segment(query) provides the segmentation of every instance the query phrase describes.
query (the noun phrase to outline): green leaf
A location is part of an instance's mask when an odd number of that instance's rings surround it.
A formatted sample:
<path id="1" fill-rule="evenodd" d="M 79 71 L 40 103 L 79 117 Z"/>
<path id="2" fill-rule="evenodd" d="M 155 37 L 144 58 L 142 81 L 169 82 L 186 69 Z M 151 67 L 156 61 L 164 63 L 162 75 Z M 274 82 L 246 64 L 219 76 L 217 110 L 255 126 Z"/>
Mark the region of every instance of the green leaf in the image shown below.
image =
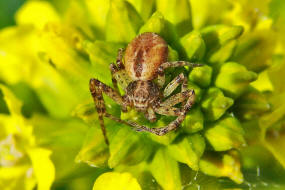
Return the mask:
<path id="1" fill-rule="evenodd" d="M 209 127 L 205 132 L 205 136 L 216 152 L 217 151 L 225 151 L 234 148 L 241 148 L 241 147 L 246 145 L 246 142 L 244 138 L 244 131 L 239 122 L 235 117 L 231 116 L 227 116 L 213 124 L 209 126 Z"/>
<path id="2" fill-rule="evenodd" d="M 285 6 L 285 2 L 282 0 L 272 0 L 269 5 L 269 13 L 270 11 L 269 15 L 275 20 L 277 20 L 279 18 L 285 19 L 285 12 L 284 14 Z"/>
<path id="3" fill-rule="evenodd" d="M 240 163 L 238 154 L 234 151 L 232 151 L 225 154 L 208 153 L 202 157 L 199 164 L 201 171 L 208 175 L 219 177 L 228 177 L 240 185 L 243 181 L 243 175 L 240 170 Z"/>
<path id="4" fill-rule="evenodd" d="M 85 4 L 86 4 L 86 8 L 88 11 L 85 10 L 85 14 L 89 14 L 88 15 L 84 15 L 85 17 L 88 16 L 89 19 L 92 20 L 92 25 L 96 26 L 100 31 L 100 32 L 104 33 L 105 31 L 107 15 L 109 10 L 110 5 L 110 1 L 102 0 L 98 0 L 94 1 L 84 0 Z M 79 6 L 81 5 L 77 4 L 79 8 Z"/>
<path id="5" fill-rule="evenodd" d="M 0 56 L 0 62 L 6 62 L 10 64 L 0 64 L 1 75 L 0 78 L 8 84 L 15 84 L 20 82 L 25 83 L 34 89 L 40 100 L 50 115 L 57 117 L 66 117 L 74 106 L 77 103 L 81 101 L 77 95 L 82 93 L 73 89 L 78 87 L 78 85 L 71 86 L 70 81 L 66 80 L 52 65 L 48 60 L 42 59 L 41 52 L 46 47 L 39 48 L 39 44 L 41 41 L 36 30 L 30 26 L 21 26 L 19 27 L 10 28 L 7 30 L 1 31 L 0 38 L 6 40 L 0 40 L 1 51 L 4 52 L 4 56 Z M 22 67 L 23 61 L 25 59 L 25 67 L 22 69 L 17 69 Z M 14 47 L 21 44 L 18 49 Z M 68 55 L 69 59 L 72 55 Z"/>
<path id="6" fill-rule="evenodd" d="M 277 34 L 273 32 L 270 28 L 272 28 L 271 23 L 272 22 L 268 21 L 270 24 L 264 23 L 265 26 L 259 27 L 262 29 L 257 29 L 256 31 L 246 35 L 242 38 L 239 41 L 239 43 L 235 51 L 235 53 L 232 59 L 232 60 L 237 62 L 243 65 L 249 70 L 257 72 L 260 72 L 269 67 L 271 62 L 269 61 L 272 57 L 274 54 L 274 49 L 276 46 L 277 41 L 276 36 Z M 262 54 L 259 53 L 262 52 Z"/>
<path id="7" fill-rule="evenodd" d="M 262 137 L 264 140 L 266 133 L 267 129 L 274 126 L 275 125 L 283 119 L 285 114 L 285 105 L 284 103 L 280 103 L 280 100 L 283 100 L 285 97 L 285 93 L 281 93 L 283 94 L 279 94 L 274 97 L 274 103 L 273 103 L 275 107 L 272 111 L 265 114 L 258 120 L 260 128 L 261 128 L 262 132 Z"/>
<path id="8" fill-rule="evenodd" d="M 88 42 L 90 41 L 85 41 L 83 44 L 83 48 L 89 55 L 90 60 L 96 72 L 94 72 L 93 77 L 105 83 L 106 84 L 111 86 L 112 83 L 111 78 L 111 73 L 109 67 L 110 63 L 114 62 L 116 60 L 116 56 L 118 51 L 118 49 L 123 47 L 123 45 L 119 43 L 115 43 L 100 41 L 95 41 L 94 43 Z"/>
<path id="9" fill-rule="evenodd" d="M 88 126 L 83 123 L 83 122 L 76 118 L 62 119 L 58 119 L 52 118 L 46 115 L 34 114 L 29 121 L 33 126 L 33 131 L 36 138 L 37 144 L 43 145 L 53 151 L 52 157 L 51 157 L 56 169 L 56 181 L 60 179 L 71 177 L 75 173 L 79 175 L 87 171 L 82 171 L 82 165 L 84 168 L 89 167 L 85 164 L 79 164 L 74 161 L 78 153 L 83 145 L 82 145 L 86 137 L 86 134 L 88 130 Z M 92 140 L 97 140 L 97 137 Z M 102 133 L 97 136 L 102 135 Z M 100 129 L 99 124 L 98 127 Z"/>
<path id="10" fill-rule="evenodd" d="M 194 31 L 191 32 L 187 34 L 180 39 L 180 42 L 183 47 L 188 59 L 191 60 L 199 60 L 203 59 L 204 54 L 206 49 L 205 44 L 200 32 L 194 30 Z"/>
<path id="11" fill-rule="evenodd" d="M 228 11 L 232 9 L 232 3 L 231 1 L 217 0 L 189 0 L 191 5 L 192 13 L 192 20 L 194 29 L 199 29 L 211 24 L 220 23 L 222 18 L 224 18 Z"/>
<path id="12" fill-rule="evenodd" d="M 284 142 L 285 134 L 285 130 L 283 129 L 279 131 L 275 130 L 270 130 L 266 132 L 266 135 L 264 140 L 263 141 L 264 146 L 269 150 L 280 163 L 283 167 L 284 169 L 285 167 L 285 140 Z"/>
<path id="13" fill-rule="evenodd" d="M 191 81 L 197 84 L 203 88 L 205 88 L 209 86 L 211 82 L 212 76 L 212 68 L 210 66 L 206 65 L 205 65 L 201 67 L 197 67 L 193 68 L 193 69 L 190 74 L 189 77 Z"/>
<path id="14" fill-rule="evenodd" d="M 76 157 L 76 162 L 84 162 L 88 164 L 93 167 L 102 167 L 107 165 L 107 163 L 109 156 L 109 151 L 108 147 L 105 142 L 103 137 L 102 130 L 97 126 L 95 127 L 91 127 L 88 131 L 83 145 L 80 151 Z"/>
<path id="15" fill-rule="evenodd" d="M 55 168 L 50 158 L 51 153 L 52 152 L 48 150 L 43 148 L 32 148 L 27 151 L 32 162 L 34 173 L 35 171 L 35 176 L 37 179 L 38 190 L 48 190 L 50 189 L 55 177 Z"/>
<path id="16" fill-rule="evenodd" d="M 206 120 L 210 121 L 214 121 L 220 118 L 227 110 L 229 108 L 233 105 L 234 101 L 233 99 L 226 97 L 220 89 L 214 87 L 210 87 L 205 94 L 201 103 L 201 105 L 202 109 L 205 114 L 205 116 Z"/>
<path id="17" fill-rule="evenodd" d="M 64 14 L 63 22 L 68 25 L 79 30 L 83 34 L 89 39 L 98 39 L 103 37 L 103 35 L 101 29 L 102 25 L 101 25 L 103 21 L 105 25 L 105 20 L 103 20 L 107 13 L 104 11 L 108 11 L 105 6 L 101 7 L 101 2 L 95 1 L 97 2 L 97 6 L 95 8 L 91 7 L 93 1 L 88 1 L 87 3 L 87 0 L 81 1 L 75 1 L 65 0 L 59 1 L 51 0 L 53 3 L 55 7 L 60 6 L 62 10 L 63 9 L 61 14 Z M 92 9 L 102 9 L 96 13 L 91 13 Z M 98 19 L 103 19 L 99 22 L 95 24 L 94 21 Z M 107 7 L 109 8 L 108 3 L 104 2 Z M 99 18 L 98 18 L 97 14 L 101 14 Z"/>
<path id="18" fill-rule="evenodd" d="M 141 190 L 141 188 L 136 179 L 132 177 L 133 176 L 129 173 L 107 172 L 98 177 L 95 182 L 93 188 L 93 190 L 115 190 L 113 189 L 120 190 Z"/>
<path id="19" fill-rule="evenodd" d="M 165 18 L 173 24 L 174 24 L 176 28 L 179 35 L 180 36 L 182 36 L 192 29 L 192 25 L 191 10 L 190 5 L 188 0 L 157 0 L 156 2 L 156 6 L 157 10 L 163 14 Z"/>
<path id="20" fill-rule="evenodd" d="M 133 6 L 129 3 L 123 0 L 112 0 L 110 4 L 110 6 L 107 18 L 106 29 L 106 39 L 107 41 L 116 42 L 123 42 L 127 43 L 131 41 L 136 35 L 136 34 L 143 23 L 142 19 Z"/>
<path id="21" fill-rule="evenodd" d="M 156 152 L 152 161 L 150 164 L 150 170 L 152 174 L 158 183 L 166 190 L 180 190 L 181 188 L 181 182 L 179 170 L 178 165 L 178 163 L 168 155 L 167 151 L 163 147 Z"/>
<path id="22" fill-rule="evenodd" d="M 21 115 L 22 102 L 18 100 L 12 92 L 5 86 L 0 84 L 0 88 L 4 96 L 4 100 L 6 104 L 8 107 L 9 111 L 12 115 L 19 116 Z"/>
<path id="23" fill-rule="evenodd" d="M 194 170 L 199 170 L 199 166 L 198 165 L 200 158 L 202 155 L 204 151 L 205 147 L 205 142 L 203 137 L 199 134 L 195 134 L 187 136 L 186 136 L 181 140 L 179 142 L 175 142 L 171 144 L 167 147 L 168 153 L 172 157 L 177 161 L 183 163 L 187 164 L 188 166 Z"/>
<path id="24" fill-rule="evenodd" d="M 215 85 L 224 91 L 226 95 L 227 95 L 233 98 L 237 98 L 238 97 L 245 92 L 249 85 L 249 83 L 257 79 L 257 74 L 253 72 L 247 70 L 245 66 L 239 64 L 234 62 L 228 62 L 224 64 L 223 64 L 218 75 L 217 76 L 215 81 Z"/>
<path id="25" fill-rule="evenodd" d="M 269 85 L 268 87 L 269 87 L 273 88 L 276 94 L 279 93 L 285 92 L 285 86 L 281 83 L 280 82 L 280 76 L 284 76 L 285 74 L 285 65 L 284 63 L 285 59 L 285 55 L 277 55 L 272 58 L 272 63 L 271 67 L 267 70 L 261 73 L 260 75 L 262 75 L 266 75 L 262 77 L 260 76 L 260 78 L 264 80 L 260 80 L 259 80 L 262 85 L 263 85 L 262 87 Z M 266 83 L 265 84 L 265 85 L 262 84 Z M 259 84 L 258 86 L 260 86 Z"/>
<path id="26" fill-rule="evenodd" d="M 120 127 L 118 131 L 113 136 L 110 141 L 110 157 L 108 161 L 108 163 L 109 167 L 113 168 L 119 165 L 120 164 L 125 164 L 132 165 L 137 164 L 144 160 L 148 158 L 148 157 L 152 151 L 152 147 L 150 145 L 150 141 L 146 139 L 142 136 L 136 132 L 132 130 L 129 126 L 122 126 L 118 125 L 117 127 Z"/>

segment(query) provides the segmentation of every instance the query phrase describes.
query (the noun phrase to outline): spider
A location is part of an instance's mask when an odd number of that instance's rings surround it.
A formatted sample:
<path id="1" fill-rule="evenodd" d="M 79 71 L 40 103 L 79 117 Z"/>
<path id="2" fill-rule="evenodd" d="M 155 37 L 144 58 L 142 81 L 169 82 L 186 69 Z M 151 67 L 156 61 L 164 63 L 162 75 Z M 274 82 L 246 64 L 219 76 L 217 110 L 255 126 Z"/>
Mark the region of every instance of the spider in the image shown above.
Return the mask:
<path id="1" fill-rule="evenodd" d="M 187 113 L 194 103 L 195 97 L 195 91 L 187 89 L 187 78 L 181 73 L 170 82 L 162 91 L 165 81 L 165 77 L 164 70 L 170 67 L 177 67 L 188 66 L 193 67 L 202 65 L 183 61 L 167 62 L 168 52 L 168 46 L 164 39 L 157 34 L 148 32 L 141 34 L 132 40 L 127 46 L 126 50 L 119 48 L 116 63 L 117 64 L 111 63 L 110 68 L 112 76 L 112 81 L 114 89 L 96 79 L 92 78 L 89 85 L 91 94 L 95 103 L 101 128 L 103 133 L 106 144 L 109 144 L 104 123 L 103 117 L 107 117 L 115 121 L 131 126 L 136 130 L 149 132 L 160 136 L 178 128 L 185 118 Z M 156 113 L 168 116 L 177 116 L 177 118 L 166 126 L 158 128 L 149 128 L 131 121 L 124 121 L 106 112 L 105 105 L 102 94 L 103 92 L 110 97 L 121 106 L 122 111 L 126 112 L 128 107 L 134 108 L 138 111 L 144 113 L 146 118 L 151 122 L 156 121 Z M 181 92 L 171 96 L 171 94 L 181 83 Z M 117 82 L 125 92 L 125 95 L 121 96 L 118 87 Z M 172 107 L 182 102 L 181 108 Z M 163 101 L 162 100 L 170 95 L 170 97 Z"/>

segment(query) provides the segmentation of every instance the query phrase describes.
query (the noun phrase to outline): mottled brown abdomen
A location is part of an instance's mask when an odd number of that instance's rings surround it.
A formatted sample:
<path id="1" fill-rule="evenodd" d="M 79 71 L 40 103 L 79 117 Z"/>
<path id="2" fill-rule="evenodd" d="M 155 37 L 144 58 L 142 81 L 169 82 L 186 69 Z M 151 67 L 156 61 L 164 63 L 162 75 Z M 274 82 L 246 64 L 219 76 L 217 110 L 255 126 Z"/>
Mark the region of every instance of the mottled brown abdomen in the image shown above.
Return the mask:
<path id="1" fill-rule="evenodd" d="M 128 74 L 133 80 L 151 80 L 156 77 L 156 74 L 159 66 L 163 63 L 167 61 L 168 53 L 168 47 L 166 41 L 158 35 L 154 33 L 143 33 L 135 38 L 127 47 L 126 49 L 124 61 L 125 61 L 125 67 Z"/>

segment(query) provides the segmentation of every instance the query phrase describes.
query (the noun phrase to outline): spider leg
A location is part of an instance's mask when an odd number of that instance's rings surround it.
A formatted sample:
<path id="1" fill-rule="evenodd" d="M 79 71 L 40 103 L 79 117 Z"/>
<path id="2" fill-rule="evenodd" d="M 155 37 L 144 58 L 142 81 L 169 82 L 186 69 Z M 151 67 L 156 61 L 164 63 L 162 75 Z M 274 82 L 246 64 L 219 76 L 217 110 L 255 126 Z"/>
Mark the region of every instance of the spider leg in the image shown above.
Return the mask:
<path id="1" fill-rule="evenodd" d="M 121 47 L 118 51 L 117 59 L 116 60 L 116 64 L 113 64 L 115 63 L 110 64 L 110 69 L 112 74 L 112 78 L 113 84 L 115 89 L 118 89 L 117 84 L 117 80 L 119 84 L 123 89 L 127 89 L 126 88 L 131 81 L 131 80 L 128 76 L 123 63 L 122 61 L 123 53 L 124 49 L 122 48 Z"/>
<path id="2" fill-rule="evenodd" d="M 156 108 L 155 107 L 154 111 L 159 114 L 161 115 L 170 116 L 177 116 L 181 115 L 181 109 L 179 108 L 167 106 L 160 106 Z"/>
<path id="3" fill-rule="evenodd" d="M 194 90 L 187 90 L 176 94 L 167 99 L 163 102 L 157 107 L 154 108 L 154 111 L 159 114 L 169 116 L 178 116 L 182 114 L 182 109 L 174 107 L 171 107 L 179 103 L 183 102 L 188 99 L 188 98 L 194 94 Z"/>
<path id="4" fill-rule="evenodd" d="M 155 122 L 156 120 L 156 116 L 153 108 L 152 107 L 148 107 L 146 114 L 145 112 L 145 117 L 151 122 Z"/>
<path id="5" fill-rule="evenodd" d="M 100 125 L 103 133 L 106 144 L 109 144 L 104 123 L 103 117 L 104 117 L 106 113 L 105 102 L 104 104 L 103 93 L 102 95 L 103 92 L 110 97 L 117 103 L 122 106 L 123 109 L 126 109 L 125 104 L 122 97 L 121 97 L 119 93 L 103 83 L 96 79 L 90 79 L 89 87 L 90 89 L 91 94 L 95 103 L 95 104 L 99 118 Z"/>
<path id="6" fill-rule="evenodd" d="M 117 58 L 116 59 L 116 63 L 118 67 L 119 70 L 121 70 L 125 68 L 123 62 L 122 61 L 124 49 L 123 48 L 119 48 L 121 49 L 118 49 Z"/>
<path id="7" fill-rule="evenodd" d="M 118 69 L 114 63 L 111 63 L 109 69 L 110 67 L 110 69 L 112 76 L 112 81 L 114 89 L 118 92 L 119 92 L 118 85 L 117 84 L 117 80 L 114 76 L 117 71 L 118 73 Z"/>
<path id="8" fill-rule="evenodd" d="M 172 62 L 166 62 L 162 64 L 161 65 L 158 69 L 157 76 L 158 82 L 157 80 L 159 88 L 162 88 L 165 82 L 165 77 L 164 70 L 170 67 L 180 67 L 184 66 L 195 67 L 203 66 L 203 64 L 199 64 L 183 61 L 176 61 Z"/>
<path id="9" fill-rule="evenodd" d="M 182 102 L 183 102 L 194 93 L 194 90 L 187 90 L 183 91 L 182 89 L 182 92 L 176 94 L 170 97 L 163 102 L 159 104 L 161 105 L 159 106 L 166 107 L 170 107 Z"/>
<path id="10" fill-rule="evenodd" d="M 169 132 L 178 128 L 185 118 L 186 116 L 186 114 L 190 109 L 194 103 L 195 97 L 194 91 L 191 91 L 192 93 L 188 99 L 186 103 L 181 110 L 180 115 L 173 121 L 166 126 L 158 128 L 149 128 L 145 126 L 141 125 L 139 126 L 135 126 L 135 129 L 138 131 L 145 131 L 161 136 L 166 134 Z"/>
<path id="11" fill-rule="evenodd" d="M 184 74 L 182 73 L 180 74 L 176 77 L 169 83 L 168 84 L 165 88 L 163 94 L 164 97 L 166 97 L 170 95 L 179 85 L 180 84 L 184 82 L 185 80 Z"/>
<path id="12" fill-rule="evenodd" d="M 171 67 L 180 67 L 185 66 L 194 67 L 198 67 L 203 66 L 203 64 L 191 63 L 192 62 L 182 61 L 175 61 L 171 62 L 166 62 L 161 64 L 159 68 L 159 72 L 163 72 L 164 70 L 165 69 Z"/>
<path id="13" fill-rule="evenodd" d="M 163 71 L 162 72 L 158 72 L 157 81 L 158 86 L 160 89 L 163 88 L 163 87 L 165 83 L 165 75 Z"/>

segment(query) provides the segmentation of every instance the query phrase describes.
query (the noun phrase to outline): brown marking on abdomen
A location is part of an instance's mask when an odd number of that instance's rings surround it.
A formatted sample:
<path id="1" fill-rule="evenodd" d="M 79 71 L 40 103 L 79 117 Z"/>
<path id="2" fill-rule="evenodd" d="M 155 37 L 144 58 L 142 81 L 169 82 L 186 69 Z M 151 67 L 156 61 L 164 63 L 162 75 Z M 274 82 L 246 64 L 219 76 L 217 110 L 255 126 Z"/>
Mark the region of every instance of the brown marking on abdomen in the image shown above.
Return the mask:
<path id="1" fill-rule="evenodd" d="M 143 57 L 143 51 L 140 49 L 139 49 L 135 60 L 134 63 L 134 70 L 136 77 L 140 77 L 143 69 L 143 62 L 144 58 Z"/>
<path id="2" fill-rule="evenodd" d="M 126 49 L 124 60 L 125 60 L 125 68 L 129 76 L 134 80 L 145 80 L 143 81 L 151 80 L 157 76 L 157 71 L 161 64 L 167 61 L 168 53 L 168 47 L 166 42 L 158 35 L 154 33 L 143 33 L 137 37 L 130 43 Z"/>

